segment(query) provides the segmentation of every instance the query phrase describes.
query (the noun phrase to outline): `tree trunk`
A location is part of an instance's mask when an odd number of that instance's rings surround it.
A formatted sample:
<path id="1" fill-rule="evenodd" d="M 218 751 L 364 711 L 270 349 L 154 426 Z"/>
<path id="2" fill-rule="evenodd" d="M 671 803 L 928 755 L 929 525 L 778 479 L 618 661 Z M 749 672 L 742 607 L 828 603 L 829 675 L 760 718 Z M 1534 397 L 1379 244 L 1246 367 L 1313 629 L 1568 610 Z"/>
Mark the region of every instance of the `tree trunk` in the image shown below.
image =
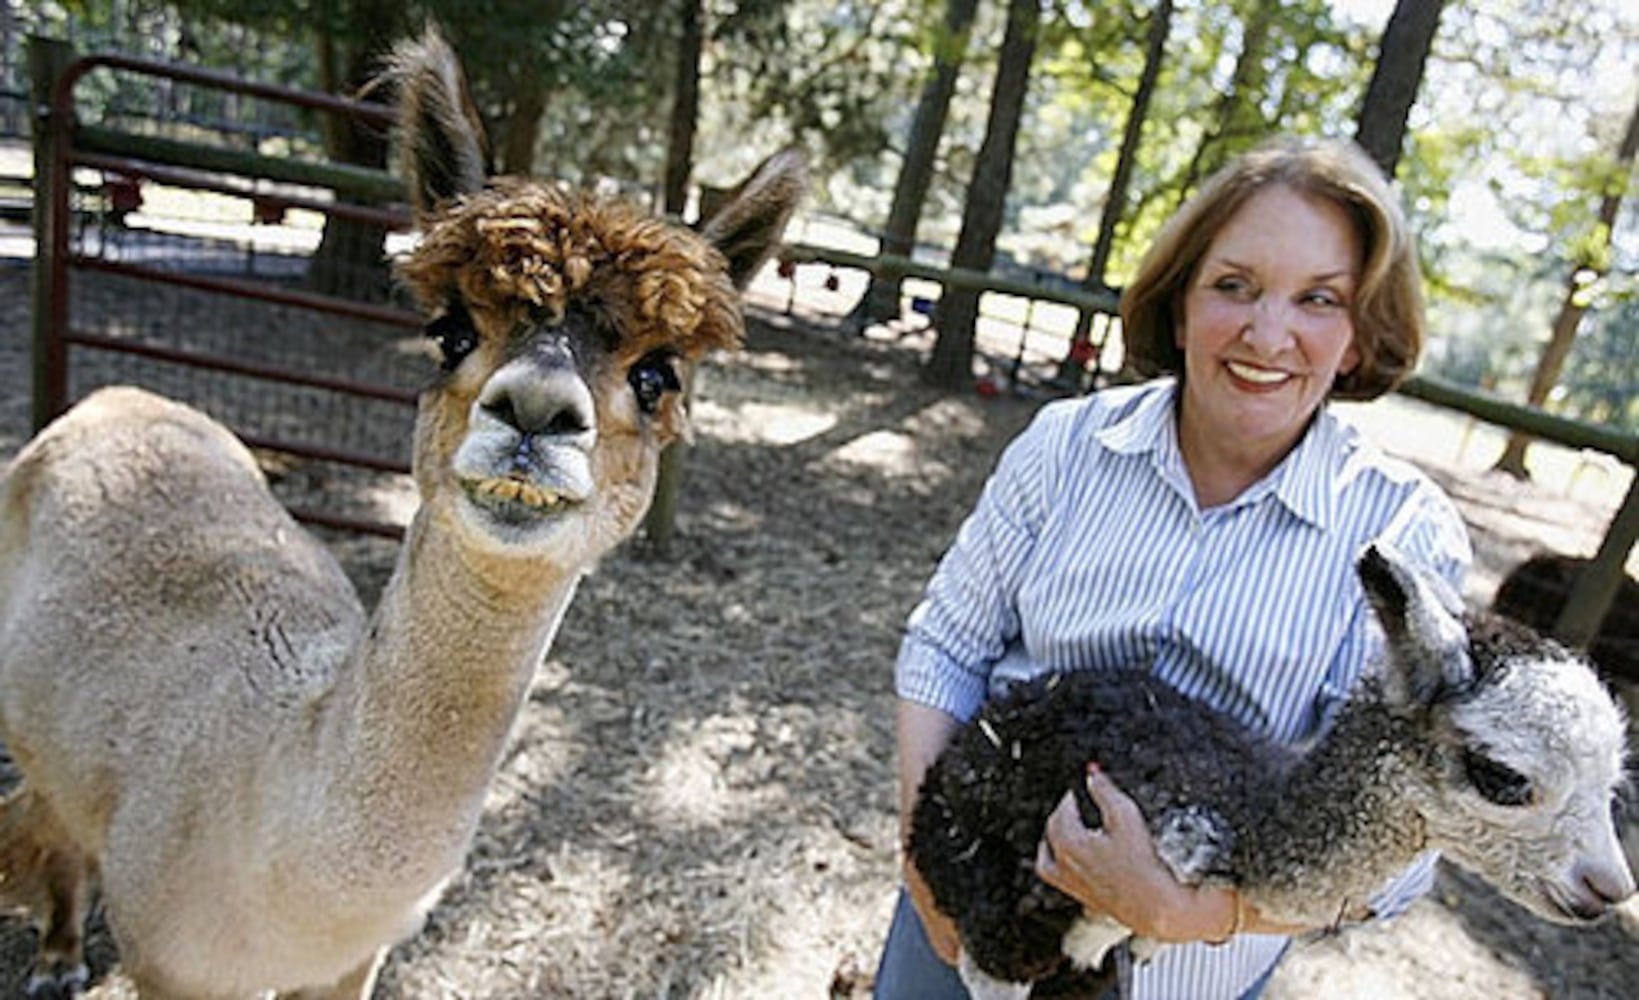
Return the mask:
<path id="1" fill-rule="evenodd" d="M 692 169 L 692 152 L 697 125 L 699 101 L 699 69 L 703 46 L 703 36 L 700 0 L 681 0 L 679 7 L 680 33 L 664 182 L 664 211 L 681 219 L 686 203 L 688 179 Z M 661 454 L 654 496 L 642 526 L 642 532 L 653 553 L 661 558 L 669 558 L 675 533 L 675 520 L 686 456 L 687 443 L 681 439 L 668 444 Z M 691 367 L 686 385 L 685 406 L 692 394 L 693 372 Z M 700 219 L 707 217 L 707 207 L 702 199 Z"/>
<path id="2" fill-rule="evenodd" d="M 1557 383 L 1574 341 L 1577 329 L 1586 310 L 1581 293 L 1585 285 L 1605 272 L 1611 235 L 1619 213 L 1628 178 L 1639 150 L 1639 104 L 1635 105 L 1616 156 L 1618 168 L 1608 186 L 1598 214 L 1600 242 L 1594 253 L 1600 259 L 1586 259 L 1574 262 L 1561 309 L 1553 324 L 1550 337 L 1539 360 L 1527 397 L 1528 405 L 1541 408 Z M 1509 435 L 1505 447 L 1494 468 L 1520 479 L 1528 479 L 1530 474 L 1526 464 L 1526 455 L 1532 439 L 1527 435 L 1515 431 Z"/>
<path id="3" fill-rule="evenodd" d="M 1007 21 L 985 133 L 968 189 L 961 231 L 951 262 L 953 267 L 987 271 L 992 262 L 1010 183 L 1015 142 L 1029 83 L 1029 75 L 1040 24 L 1040 0 L 1010 0 Z M 924 376 L 931 384 L 961 390 L 970 384 L 980 291 L 974 289 L 945 288 L 933 318 L 938 337 Z"/>
<path id="4" fill-rule="evenodd" d="M 700 0 L 681 0 L 679 9 L 680 31 L 672 110 L 668 138 L 664 183 L 664 212 L 681 218 L 686 204 L 688 179 L 692 169 L 692 154 L 698 119 L 700 63 L 703 45 Z"/>
<path id="5" fill-rule="evenodd" d="M 504 137 L 499 150 L 500 169 L 505 174 L 527 176 L 532 175 L 535 154 L 546 104 L 546 84 L 538 73 L 526 73 L 517 83 L 518 91 L 511 97 L 511 110 L 506 123 Z"/>
<path id="6" fill-rule="evenodd" d="M 1106 194 L 1095 242 L 1082 284 L 1083 290 L 1098 291 L 1107 287 L 1106 273 L 1115 233 L 1125 210 L 1128 189 L 1149 108 L 1161 67 L 1173 12 L 1173 0 L 1159 0 L 1151 16 L 1145 62 L 1125 127 L 1122 141 L 1111 182 Z M 1080 388 L 1091 328 L 1092 315 L 1084 310 L 1079 315 L 1067 354 L 1061 362 L 1057 378 L 1060 384 Z"/>
<path id="7" fill-rule="evenodd" d="M 933 69 L 923 87 L 913 118 L 880 251 L 884 255 L 910 256 L 950 104 L 965 53 L 978 0 L 948 0 L 941 35 L 936 39 Z M 856 329 L 899 316 L 902 278 L 894 275 L 875 274 L 849 319 Z"/>
<path id="8" fill-rule="evenodd" d="M 1280 6 L 1279 0 L 1255 0 L 1251 15 L 1246 21 L 1243 32 L 1243 44 L 1234 69 L 1228 91 L 1219 98 L 1216 128 L 1202 139 L 1177 189 L 1176 204 L 1181 205 L 1193 192 L 1198 182 L 1211 174 L 1228 159 L 1237 139 L 1260 133 L 1268 126 L 1258 109 L 1267 81 L 1266 55 Z"/>
<path id="9" fill-rule="evenodd" d="M 331 216 L 327 220 L 319 244 L 309 264 L 307 279 L 310 288 L 322 294 L 374 301 L 384 300 L 390 291 L 390 274 L 384 251 L 386 230 L 378 225 Z M 321 28 L 318 39 L 319 69 L 323 90 L 355 94 L 379 68 L 380 61 L 398 35 L 400 15 L 396 6 L 384 4 L 362 4 L 354 11 L 359 27 L 347 33 L 347 38 L 361 40 L 352 47 Z M 324 115 L 327 155 L 339 162 L 384 169 L 387 161 L 387 137 L 380 128 L 360 125 L 340 115 Z"/>
<path id="10" fill-rule="evenodd" d="M 1407 120 L 1419 89 L 1445 0 L 1398 0 L 1382 36 L 1378 58 L 1363 100 L 1356 132 L 1356 140 L 1379 165 L 1387 177 L 1393 179 L 1403 146 Z"/>

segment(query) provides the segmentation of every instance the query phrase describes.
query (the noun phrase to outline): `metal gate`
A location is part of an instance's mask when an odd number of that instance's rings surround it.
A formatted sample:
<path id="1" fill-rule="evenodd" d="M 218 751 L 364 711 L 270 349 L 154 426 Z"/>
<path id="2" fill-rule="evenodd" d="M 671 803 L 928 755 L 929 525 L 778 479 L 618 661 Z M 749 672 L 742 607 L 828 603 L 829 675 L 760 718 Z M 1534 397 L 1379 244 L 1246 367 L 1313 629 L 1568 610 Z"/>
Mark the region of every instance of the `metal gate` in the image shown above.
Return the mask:
<path id="1" fill-rule="evenodd" d="M 139 384 L 200 407 L 227 425 L 255 450 L 280 499 L 303 520 L 339 528 L 397 535 L 415 501 L 406 479 L 414 400 L 433 367 L 420 348 L 420 319 L 380 288 L 374 300 L 313 289 L 318 248 L 328 226 L 402 233 L 409 225 L 398 182 L 383 172 L 325 162 L 312 129 L 316 116 L 346 116 L 384 134 L 394 116 L 381 105 L 260 83 L 193 67 L 116 55 L 73 56 L 61 43 L 35 42 L 32 54 L 35 158 L 34 417 L 37 428 L 100 384 Z"/>

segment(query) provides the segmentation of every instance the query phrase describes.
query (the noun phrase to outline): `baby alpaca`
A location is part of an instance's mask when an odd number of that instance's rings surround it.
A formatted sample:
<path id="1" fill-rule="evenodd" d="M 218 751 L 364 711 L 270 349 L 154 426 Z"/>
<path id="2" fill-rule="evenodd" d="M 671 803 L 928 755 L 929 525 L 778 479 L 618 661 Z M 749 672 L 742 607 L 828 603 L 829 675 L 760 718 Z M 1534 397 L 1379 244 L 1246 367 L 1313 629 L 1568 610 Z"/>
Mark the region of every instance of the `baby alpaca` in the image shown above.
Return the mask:
<path id="1" fill-rule="evenodd" d="M 1428 582 L 1386 550 L 1373 546 L 1359 560 L 1359 577 L 1388 638 L 1386 663 L 1360 681 L 1319 741 L 1305 749 L 1273 744 L 1141 671 L 1090 671 L 1041 677 L 992 702 L 955 737 L 927 774 L 912 819 L 908 849 L 941 910 L 956 922 L 961 936 L 963 977 L 975 998 L 1026 998 L 1033 983 L 1070 968 L 1093 970 L 1129 931 L 1109 918 L 1087 917 L 1071 898 L 1035 878 L 1032 865 L 1047 817 L 1067 792 L 1076 788 L 1085 823 L 1097 825 L 1082 783 L 1085 765 L 1095 760 L 1143 811 L 1161 858 L 1183 883 L 1233 886 L 1267 919 L 1321 927 L 1369 899 L 1425 849 L 1436 848 L 1528 908 L 1557 922 L 1594 920 L 1636 889 L 1617 840 L 1610 805 L 1624 766 L 1624 718 L 1585 660 L 1515 623 L 1486 614 L 1454 617 Z"/>
<path id="2" fill-rule="evenodd" d="M 25 778 L 0 808 L 0 900 L 29 909 L 44 933 L 29 992 L 74 992 L 84 981 L 80 925 L 98 883 L 123 967 L 144 999 L 265 996 L 350 1000 L 368 997 L 384 950 L 417 929 L 445 882 L 460 869 L 514 721 L 581 576 L 637 525 L 651 497 L 661 448 L 684 432 L 683 368 L 743 332 L 737 294 L 773 249 L 804 185 L 801 156 L 783 153 L 766 162 L 697 234 L 632 208 L 516 177 L 485 183 L 481 140 L 452 52 L 435 35 L 399 50 L 396 69 L 410 189 L 423 239 L 399 272 L 425 311 L 443 368 L 419 398 L 412 466 L 421 501 L 377 610 L 368 617 L 339 566 L 273 499 L 248 449 L 203 413 L 131 387 L 90 395 L 28 445 L 0 479 L 0 730 Z"/>

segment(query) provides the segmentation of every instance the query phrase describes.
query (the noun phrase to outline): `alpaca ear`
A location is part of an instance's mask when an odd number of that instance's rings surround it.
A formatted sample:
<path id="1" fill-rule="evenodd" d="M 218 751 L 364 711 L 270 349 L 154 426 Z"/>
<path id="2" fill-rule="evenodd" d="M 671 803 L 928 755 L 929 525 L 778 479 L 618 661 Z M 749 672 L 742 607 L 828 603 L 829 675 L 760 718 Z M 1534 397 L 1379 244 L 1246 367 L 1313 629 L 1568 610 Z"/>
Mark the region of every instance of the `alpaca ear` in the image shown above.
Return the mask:
<path id="1" fill-rule="evenodd" d="M 1469 652 L 1468 634 L 1461 618 L 1460 601 L 1442 581 L 1421 571 L 1389 545 L 1379 542 L 1367 547 L 1356 566 L 1365 594 L 1387 636 L 1388 657 L 1383 679 L 1390 704 L 1418 709 L 1474 684 L 1475 671 Z"/>
<path id="2" fill-rule="evenodd" d="M 396 87 L 400 121 L 400 141 L 405 175 L 418 224 L 424 224 L 442 203 L 483 188 L 486 175 L 486 145 L 482 127 L 457 58 L 436 27 L 430 25 L 421 39 L 402 42 L 393 49 L 385 79 Z"/>
<path id="3" fill-rule="evenodd" d="M 806 189 L 808 181 L 806 154 L 791 146 L 769 157 L 723 199 L 721 206 L 698 223 L 700 234 L 715 246 L 728 260 L 731 279 L 737 288 L 744 288 L 777 248 L 789 220 Z"/>

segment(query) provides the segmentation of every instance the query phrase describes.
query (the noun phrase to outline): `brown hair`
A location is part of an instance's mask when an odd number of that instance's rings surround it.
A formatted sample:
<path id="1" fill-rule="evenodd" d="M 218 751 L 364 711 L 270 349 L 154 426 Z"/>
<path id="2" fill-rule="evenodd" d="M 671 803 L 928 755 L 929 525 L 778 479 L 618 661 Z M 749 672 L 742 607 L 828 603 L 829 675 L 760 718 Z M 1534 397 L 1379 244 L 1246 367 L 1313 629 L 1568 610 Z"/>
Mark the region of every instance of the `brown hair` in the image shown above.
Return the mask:
<path id="1" fill-rule="evenodd" d="M 1282 184 L 1302 193 L 1327 198 L 1343 206 L 1354 220 L 1363 249 L 1363 266 L 1351 313 L 1359 363 L 1350 373 L 1338 375 L 1329 395 L 1337 399 L 1370 400 L 1388 392 L 1411 373 L 1420 353 L 1424 332 L 1421 284 L 1414 244 L 1395 196 L 1376 164 L 1351 141 L 1284 137 L 1268 142 L 1237 158 L 1213 176 L 1165 223 L 1123 294 L 1120 305 L 1128 367 L 1143 377 L 1183 371 L 1183 355 L 1176 343 L 1175 328 L 1182 315 L 1183 296 L 1209 246 L 1226 223 L 1252 195 L 1271 185 Z"/>

